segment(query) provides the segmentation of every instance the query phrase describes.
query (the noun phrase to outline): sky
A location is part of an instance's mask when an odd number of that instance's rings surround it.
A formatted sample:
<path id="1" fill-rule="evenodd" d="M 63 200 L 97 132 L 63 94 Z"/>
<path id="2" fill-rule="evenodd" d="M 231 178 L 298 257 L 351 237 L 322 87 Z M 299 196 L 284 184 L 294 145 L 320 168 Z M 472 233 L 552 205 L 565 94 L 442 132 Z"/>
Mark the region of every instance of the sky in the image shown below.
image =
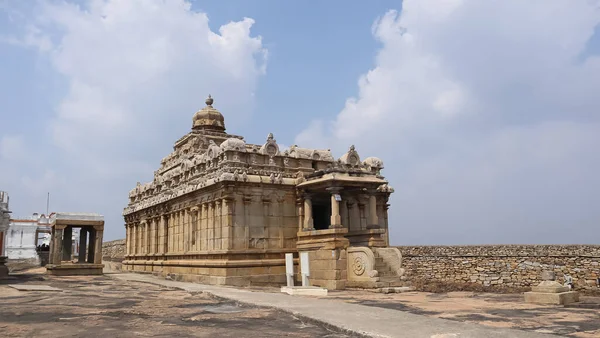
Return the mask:
<path id="1" fill-rule="evenodd" d="M 149 181 L 175 141 L 189 131 L 193 114 L 202 107 L 208 93 L 224 116 L 228 132 L 260 145 L 272 131 L 279 144 L 331 149 L 338 158 L 353 144 L 361 157 L 381 157 L 385 167 L 382 173 L 395 190 L 389 203 L 391 245 L 512 244 L 595 244 L 600 235 L 600 0 L 481 1 L 477 0 L 303 1 L 238 1 L 130 0 L 34 1 L 0 0 L 0 190 L 9 191 L 14 217 L 46 212 L 46 194 L 50 192 L 50 211 L 98 212 L 106 217 L 105 240 L 124 238 L 123 212 L 129 191 L 136 183 Z"/>

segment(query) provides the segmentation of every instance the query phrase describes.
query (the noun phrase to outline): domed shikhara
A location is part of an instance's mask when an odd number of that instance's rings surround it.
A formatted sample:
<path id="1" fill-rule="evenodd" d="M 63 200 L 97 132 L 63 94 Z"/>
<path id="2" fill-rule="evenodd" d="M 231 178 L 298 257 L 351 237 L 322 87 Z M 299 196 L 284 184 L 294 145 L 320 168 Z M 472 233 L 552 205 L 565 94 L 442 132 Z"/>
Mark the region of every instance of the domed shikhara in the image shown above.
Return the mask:
<path id="1" fill-rule="evenodd" d="M 224 118 L 222 114 L 216 109 L 212 105 L 214 101 L 210 95 L 209 95 L 205 102 L 207 106 L 195 113 L 193 117 L 193 124 L 192 129 L 197 130 L 209 130 L 225 132 L 225 127 Z"/>

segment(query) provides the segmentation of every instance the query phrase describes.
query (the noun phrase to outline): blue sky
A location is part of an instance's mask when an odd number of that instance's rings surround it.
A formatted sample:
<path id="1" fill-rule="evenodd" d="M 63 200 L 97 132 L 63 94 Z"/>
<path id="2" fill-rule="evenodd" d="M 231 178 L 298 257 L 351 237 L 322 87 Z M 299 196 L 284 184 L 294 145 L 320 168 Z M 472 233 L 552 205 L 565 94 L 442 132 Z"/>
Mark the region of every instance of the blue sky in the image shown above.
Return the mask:
<path id="1" fill-rule="evenodd" d="M 135 183 L 150 180 L 162 157 L 168 154 L 174 141 L 189 130 L 192 116 L 210 92 L 215 99 L 215 106 L 224 114 L 228 132 L 244 136 L 249 143 L 261 143 L 271 131 L 280 144 L 330 148 L 339 157 L 354 143 L 362 158 L 376 156 L 384 159 L 386 176 L 396 190 L 391 201 L 391 235 L 393 244 L 578 243 L 593 243 L 600 233 L 599 187 L 600 147 L 600 57 L 600 1 L 518 1 L 486 2 L 461 0 L 383 1 L 126 1 L 28 1 L 0 0 L 0 100 L 3 104 L 0 131 L 0 189 L 9 191 L 15 216 L 45 211 L 46 193 L 51 192 L 51 210 L 100 212 L 107 217 L 107 240 L 125 236 L 121 212 Z"/>

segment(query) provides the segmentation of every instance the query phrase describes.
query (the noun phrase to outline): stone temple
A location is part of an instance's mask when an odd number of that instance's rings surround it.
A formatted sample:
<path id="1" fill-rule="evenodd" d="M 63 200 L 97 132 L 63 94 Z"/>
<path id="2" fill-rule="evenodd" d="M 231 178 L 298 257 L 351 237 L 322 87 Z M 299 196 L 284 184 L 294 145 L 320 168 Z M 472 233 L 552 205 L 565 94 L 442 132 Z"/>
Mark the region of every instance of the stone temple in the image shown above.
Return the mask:
<path id="1" fill-rule="evenodd" d="M 381 174 L 383 162 L 375 157 L 361 158 L 353 145 L 337 160 L 329 150 L 301 148 L 295 145 L 282 150 L 270 133 L 263 144 L 247 144 L 243 137 L 226 133 L 224 117 L 213 105 L 213 99 L 209 96 L 203 109 L 194 114 L 191 131 L 175 142 L 174 150 L 162 160 L 152 182 L 137 185 L 129 194 L 129 204 L 124 210 L 127 250 L 123 268 L 130 271 L 150 272 L 180 280 L 213 284 L 244 285 L 285 285 L 285 253 L 294 253 L 297 265 L 297 252 L 308 251 L 310 261 L 310 283 L 335 290 L 350 287 L 379 288 L 399 285 L 402 273 L 400 252 L 395 248 L 389 248 L 388 217 L 388 199 L 393 190 Z"/>

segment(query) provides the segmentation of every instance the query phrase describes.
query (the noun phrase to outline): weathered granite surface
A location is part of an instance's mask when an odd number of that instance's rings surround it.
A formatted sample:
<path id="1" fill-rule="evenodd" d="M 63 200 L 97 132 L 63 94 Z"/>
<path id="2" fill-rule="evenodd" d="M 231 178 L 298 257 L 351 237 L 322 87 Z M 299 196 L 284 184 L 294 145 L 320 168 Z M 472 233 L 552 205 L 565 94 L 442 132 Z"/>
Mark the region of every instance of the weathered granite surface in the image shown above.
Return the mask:
<path id="1" fill-rule="evenodd" d="M 555 271 L 558 282 L 563 283 L 565 273 L 573 278 L 576 290 L 593 291 L 599 291 L 596 280 L 600 275 L 600 245 L 482 245 L 480 246 L 402 246 L 398 247 L 402 254 L 402 266 L 406 271 L 407 279 L 411 280 L 416 285 L 426 285 L 433 282 L 444 283 L 450 286 L 478 289 L 483 288 L 492 290 L 506 288 L 511 289 L 527 288 L 538 284 L 542 281 L 541 276 L 542 271 Z"/>

